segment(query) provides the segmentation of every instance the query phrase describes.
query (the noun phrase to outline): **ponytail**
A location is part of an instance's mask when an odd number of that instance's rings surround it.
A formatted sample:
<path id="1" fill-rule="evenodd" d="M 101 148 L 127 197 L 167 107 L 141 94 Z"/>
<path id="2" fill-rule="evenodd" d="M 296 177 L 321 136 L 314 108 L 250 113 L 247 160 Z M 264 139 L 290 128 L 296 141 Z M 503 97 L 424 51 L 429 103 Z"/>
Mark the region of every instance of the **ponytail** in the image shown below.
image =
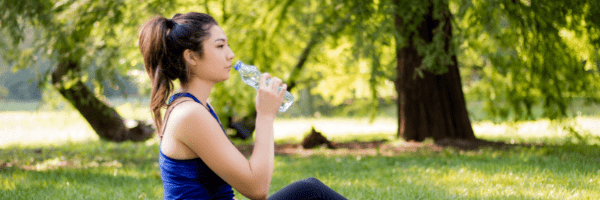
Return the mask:
<path id="1" fill-rule="evenodd" d="M 159 135 L 162 135 L 162 121 L 161 110 L 166 104 L 167 99 L 173 88 L 173 83 L 161 72 L 164 64 L 162 61 L 167 53 L 167 36 L 170 28 L 169 20 L 161 16 L 157 16 L 145 23 L 140 30 L 139 47 L 143 56 L 145 68 L 152 82 L 151 98 L 150 107 L 155 124 Z"/>
<path id="2" fill-rule="evenodd" d="M 209 30 L 212 25 L 217 25 L 216 21 L 210 16 L 205 14 L 192 12 L 184 15 L 176 14 L 172 19 L 168 19 L 161 16 L 157 16 L 149 20 L 140 28 L 139 47 L 143 56 L 145 69 L 149 76 L 152 82 L 151 98 L 150 107 L 153 119 L 156 126 L 158 135 L 162 137 L 163 120 L 161 114 L 161 109 L 165 107 L 168 97 L 174 89 L 173 81 L 178 78 L 181 84 L 187 84 L 188 80 L 191 75 L 191 71 L 187 66 L 183 57 L 184 50 L 189 49 L 198 53 L 202 57 L 202 41 L 209 36 Z"/>

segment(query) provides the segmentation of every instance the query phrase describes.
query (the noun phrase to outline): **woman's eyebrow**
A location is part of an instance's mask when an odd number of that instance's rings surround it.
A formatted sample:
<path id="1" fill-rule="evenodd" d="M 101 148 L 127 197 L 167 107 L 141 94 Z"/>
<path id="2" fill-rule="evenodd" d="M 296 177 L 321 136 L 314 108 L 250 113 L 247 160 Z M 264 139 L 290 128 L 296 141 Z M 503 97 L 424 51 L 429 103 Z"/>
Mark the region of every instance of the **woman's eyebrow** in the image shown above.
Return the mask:
<path id="1" fill-rule="evenodd" d="M 223 41 L 224 42 L 227 40 L 224 38 L 217 38 L 217 40 L 216 38 L 214 42 Z"/>

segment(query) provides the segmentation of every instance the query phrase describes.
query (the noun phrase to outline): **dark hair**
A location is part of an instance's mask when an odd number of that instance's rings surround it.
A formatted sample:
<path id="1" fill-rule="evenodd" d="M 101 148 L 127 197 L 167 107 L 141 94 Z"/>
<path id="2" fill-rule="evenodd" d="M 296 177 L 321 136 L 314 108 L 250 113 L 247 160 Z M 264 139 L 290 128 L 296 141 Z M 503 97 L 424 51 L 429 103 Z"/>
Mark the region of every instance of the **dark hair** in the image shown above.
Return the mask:
<path id="1" fill-rule="evenodd" d="M 171 20 L 161 16 L 157 16 L 147 21 L 140 29 L 139 47 L 143 56 L 145 68 L 152 82 L 152 86 L 150 107 L 153 114 L 153 118 L 159 135 L 162 135 L 162 124 L 161 109 L 166 106 L 167 99 L 173 89 L 173 81 L 179 79 L 181 84 L 187 84 L 191 75 L 191 71 L 187 66 L 183 57 L 183 52 L 187 49 L 197 52 L 201 57 L 203 54 L 203 41 L 210 36 L 209 30 L 214 25 L 218 25 L 214 18 L 209 15 L 201 13 L 190 12 L 186 14 L 175 14 Z"/>

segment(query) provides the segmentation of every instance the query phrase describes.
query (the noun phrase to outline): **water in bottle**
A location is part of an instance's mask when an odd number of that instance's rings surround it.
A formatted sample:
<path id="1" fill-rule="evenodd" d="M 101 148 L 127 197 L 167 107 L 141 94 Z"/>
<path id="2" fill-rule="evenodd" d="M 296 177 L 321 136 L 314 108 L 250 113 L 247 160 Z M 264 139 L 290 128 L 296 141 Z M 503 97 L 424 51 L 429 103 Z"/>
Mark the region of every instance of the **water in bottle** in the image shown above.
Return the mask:
<path id="1" fill-rule="evenodd" d="M 256 66 L 244 64 L 243 62 L 239 61 L 238 60 L 234 66 L 234 69 L 238 71 L 240 74 L 243 82 L 251 86 L 257 90 L 258 90 L 261 73 L 257 68 Z M 292 104 L 294 100 L 294 96 L 289 93 L 289 91 L 286 91 L 283 98 L 282 104 L 279 109 L 279 112 L 285 112 Z M 270 80 L 271 79 L 267 79 L 266 83 L 269 84 Z M 278 88 L 281 89 L 281 86 Z"/>

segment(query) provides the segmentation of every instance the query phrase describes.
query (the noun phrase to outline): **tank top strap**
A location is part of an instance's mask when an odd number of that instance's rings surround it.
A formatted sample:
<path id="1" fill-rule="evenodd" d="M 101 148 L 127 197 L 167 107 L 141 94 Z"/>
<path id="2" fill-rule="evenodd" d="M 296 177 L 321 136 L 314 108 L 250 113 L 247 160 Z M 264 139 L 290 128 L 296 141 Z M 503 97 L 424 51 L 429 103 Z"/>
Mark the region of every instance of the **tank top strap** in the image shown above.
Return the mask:
<path id="1" fill-rule="evenodd" d="M 170 113 L 174 108 L 175 107 L 180 104 L 184 102 L 191 101 L 189 100 L 185 100 L 178 102 L 173 105 L 169 105 L 171 102 L 168 103 L 169 107 L 167 109 L 165 113 L 165 116 L 163 124 L 162 130 L 159 135 L 159 137 L 162 141 L 163 134 L 166 129 L 166 125 L 167 125 Z"/>
<path id="2" fill-rule="evenodd" d="M 196 97 L 189 93 L 177 93 L 173 95 L 169 98 L 169 99 L 167 104 L 171 104 L 175 99 L 182 97 L 188 97 L 192 99 L 198 103 L 202 104 Z"/>
<path id="3" fill-rule="evenodd" d="M 196 97 L 191 94 L 186 92 L 187 93 L 177 93 L 173 95 L 170 97 L 168 102 L 167 105 L 171 104 L 175 99 L 182 97 L 187 97 L 192 99 L 196 102 L 204 106 Z M 215 112 L 209 104 L 207 102 L 207 105 L 205 106 L 211 114 L 216 120 L 222 129 L 224 134 L 226 135 L 226 133 L 222 125 Z"/>

